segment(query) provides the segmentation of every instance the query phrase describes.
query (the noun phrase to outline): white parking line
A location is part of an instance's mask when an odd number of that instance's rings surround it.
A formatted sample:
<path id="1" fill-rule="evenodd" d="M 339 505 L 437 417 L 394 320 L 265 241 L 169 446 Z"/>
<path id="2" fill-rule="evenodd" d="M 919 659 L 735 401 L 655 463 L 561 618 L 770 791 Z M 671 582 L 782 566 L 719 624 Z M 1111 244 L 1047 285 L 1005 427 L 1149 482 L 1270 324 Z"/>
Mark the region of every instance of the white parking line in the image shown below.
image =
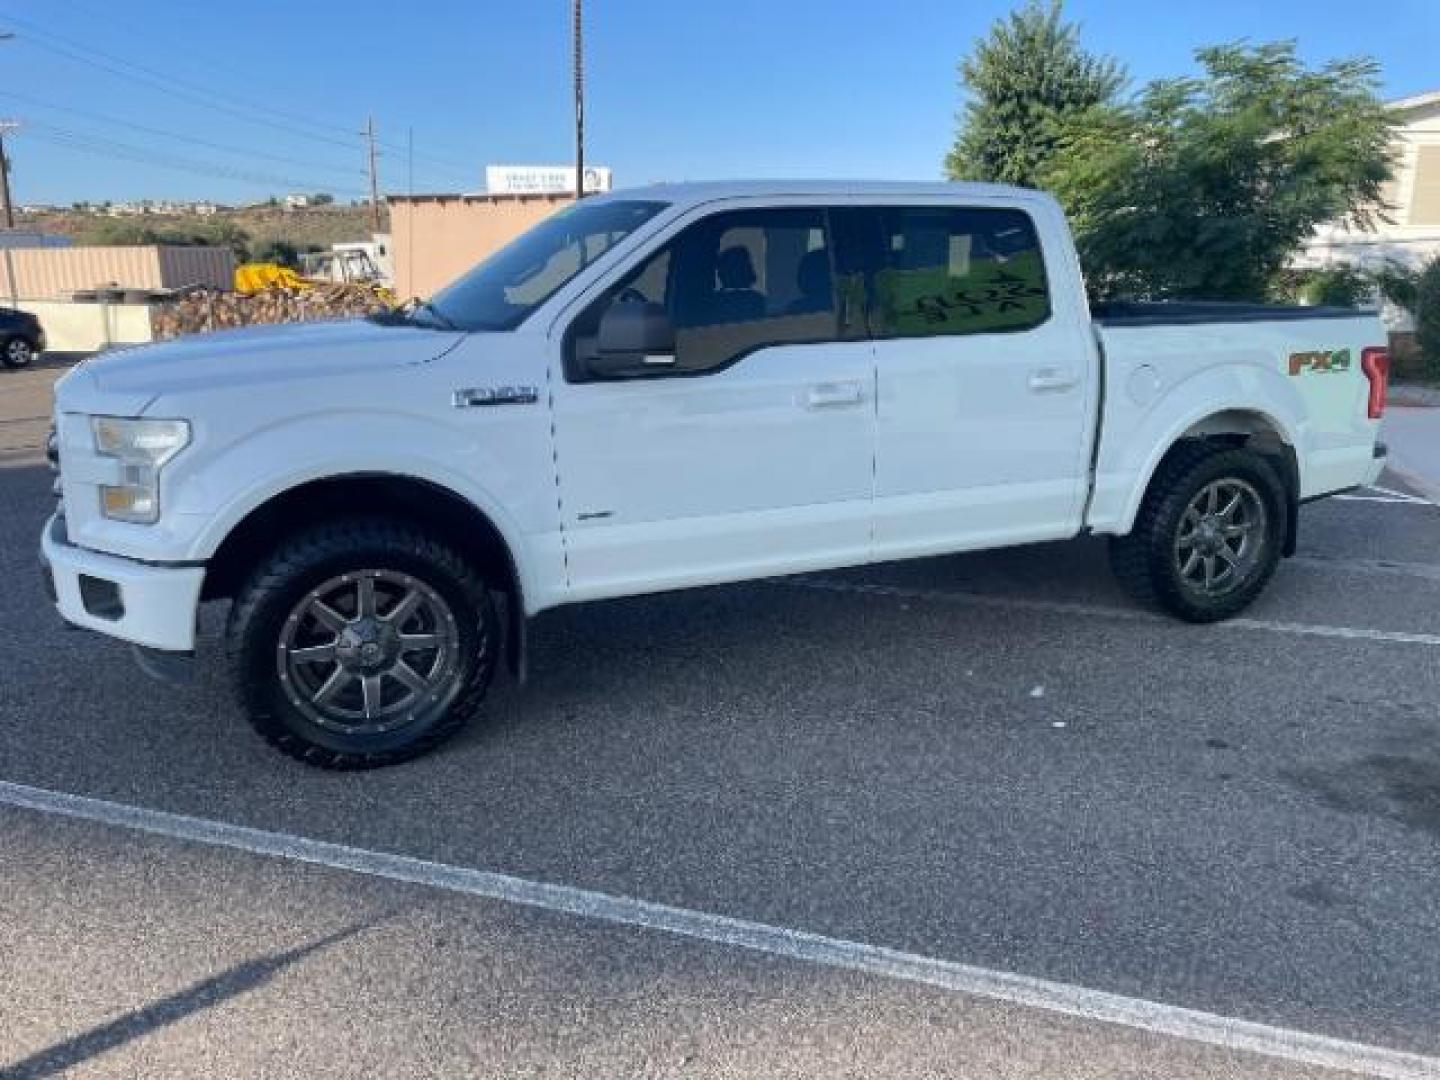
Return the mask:
<path id="1" fill-rule="evenodd" d="M 853 941 L 652 902 L 316 840 L 0 781 L 0 804 L 113 826 L 173 839 L 296 861 L 398 882 L 411 883 L 609 923 L 641 928 L 804 962 L 937 987 L 951 991 L 1176 1038 L 1316 1066 L 1403 1080 L 1440 1077 L 1440 1059 L 1292 1030 L 1021 975 L 960 964 Z"/>
<path id="2" fill-rule="evenodd" d="M 1348 494 L 1330 496 L 1337 501 L 1358 502 L 1429 507 L 1434 506 L 1428 500 L 1409 497 L 1374 496 Z"/>
<path id="3" fill-rule="evenodd" d="M 1404 500 L 1425 503 L 1428 505 L 1428 501 L 1422 497 L 1409 493 L 1399 491 L 1378 485 L 1369 485 L 1367 490 L 1375 491 L 1382 495 L 1395 497 Z"/>
<path id="4" fill-rule="evenodd" d="M 839 579 L 813 577 L 777 579 L 776 584 L 842 593 L 878 595 L 992 608 L 1087 616 L 1116 620 L 1175 625 L 1174 620 L 1144 610 L 1091 604 L 996 596 L 960 591 L 918 589 L 865 583 Z M 1214 630 L 1258 630 L 1305 636 L 1374 641 L 1440 647 L 1440 634 L 1419 633 L 1246 618 L 1233 618 L 1209 625 Z"/>

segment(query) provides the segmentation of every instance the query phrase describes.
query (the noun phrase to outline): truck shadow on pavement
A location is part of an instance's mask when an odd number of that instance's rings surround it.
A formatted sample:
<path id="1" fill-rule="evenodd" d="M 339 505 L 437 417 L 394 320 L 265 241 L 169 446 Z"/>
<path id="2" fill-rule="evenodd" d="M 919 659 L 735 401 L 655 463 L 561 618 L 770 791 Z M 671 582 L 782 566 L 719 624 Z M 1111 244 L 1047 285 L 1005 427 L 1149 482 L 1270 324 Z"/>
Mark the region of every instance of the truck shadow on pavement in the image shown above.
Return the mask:
<path id="1" fill-rule="evenodd" d="M 388 919 L 388 915 L 351 926 L 304 945 L 242 963 L 142 1008 L 129 1012 L 115 1020 L 40 1051 L 11 1066 L 0 1068 L 2 1080 L 31 1080 L 58 1075 L 89 1060 L 230 999 L 260 988 L 286 969 L 314 954 L 371 929 Z"/>

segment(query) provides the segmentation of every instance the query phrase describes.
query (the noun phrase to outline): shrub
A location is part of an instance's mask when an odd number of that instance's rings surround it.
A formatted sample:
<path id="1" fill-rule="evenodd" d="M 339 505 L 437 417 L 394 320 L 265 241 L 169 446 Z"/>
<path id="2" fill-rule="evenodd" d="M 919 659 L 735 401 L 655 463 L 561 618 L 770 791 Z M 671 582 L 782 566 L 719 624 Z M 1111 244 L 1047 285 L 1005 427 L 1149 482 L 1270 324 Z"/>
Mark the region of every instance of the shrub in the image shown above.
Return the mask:
<path id="1" fill-rule="evenodd" d="M 1440 380 L 1440 256 L 1436 256 L 1422 269 L 1416 281 L 1416 301 L 1414 312 L 1416 323 L 1416 341 L 1422 357 L 1423 369 L 1428 379 Z"/>

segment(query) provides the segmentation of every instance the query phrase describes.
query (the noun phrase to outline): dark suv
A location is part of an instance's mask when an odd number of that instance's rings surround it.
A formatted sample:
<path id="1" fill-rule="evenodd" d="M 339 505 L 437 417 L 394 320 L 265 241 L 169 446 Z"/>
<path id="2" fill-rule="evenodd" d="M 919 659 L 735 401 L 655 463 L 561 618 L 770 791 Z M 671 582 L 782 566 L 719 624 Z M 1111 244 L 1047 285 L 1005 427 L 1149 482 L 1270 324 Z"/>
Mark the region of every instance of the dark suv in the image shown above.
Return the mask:
<path id="1" fill-rule="evenodd" d="M 9 308 L 0 307 L 0 360 L 6 368 L 18 369 L 27 367 L 44 349 L 46 344 L 44 332 L 38 320 L 33 314 Z"/>

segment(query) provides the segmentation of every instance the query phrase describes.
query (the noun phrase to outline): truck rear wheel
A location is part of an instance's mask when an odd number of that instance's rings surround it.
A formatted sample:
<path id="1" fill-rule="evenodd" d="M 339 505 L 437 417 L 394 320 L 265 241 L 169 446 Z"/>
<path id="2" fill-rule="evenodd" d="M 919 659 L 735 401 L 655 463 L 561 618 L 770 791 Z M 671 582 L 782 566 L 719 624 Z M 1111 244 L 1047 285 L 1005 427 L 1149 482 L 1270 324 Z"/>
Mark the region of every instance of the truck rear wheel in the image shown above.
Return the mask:
<path id="1" fill-rule="evenodd" d="M 423 754 L 457 732 L 481 704 L 493 672 L 500 627 L 488 589 L 473 567 L 453 549 L 423 531 L 383 520 L 357 520 L 320 526 L 284 541 L 258 568 L 237 596 L 226 631 L 232 678 L 239 701 L 255 729 L 277 749 L 308 764 L 330 769 L 365 769 L 392 764 Z"/>
<path id="2" fill-rule="evenodd" d="M 1263 458 L 1246 450 L 1199 443 L 1176 451 L 1153 477 L 1130 535 L 1111 539 L 1111 565 L 1121 584 L 1137 599 L 1160 607 L 1183 620 L 1203 623 L 1226 619 L 1247 608 L 1266 587 L 1277 566 L 1286 533 L 1288 505 L 1284 488 L 1273 467 Z"/>

